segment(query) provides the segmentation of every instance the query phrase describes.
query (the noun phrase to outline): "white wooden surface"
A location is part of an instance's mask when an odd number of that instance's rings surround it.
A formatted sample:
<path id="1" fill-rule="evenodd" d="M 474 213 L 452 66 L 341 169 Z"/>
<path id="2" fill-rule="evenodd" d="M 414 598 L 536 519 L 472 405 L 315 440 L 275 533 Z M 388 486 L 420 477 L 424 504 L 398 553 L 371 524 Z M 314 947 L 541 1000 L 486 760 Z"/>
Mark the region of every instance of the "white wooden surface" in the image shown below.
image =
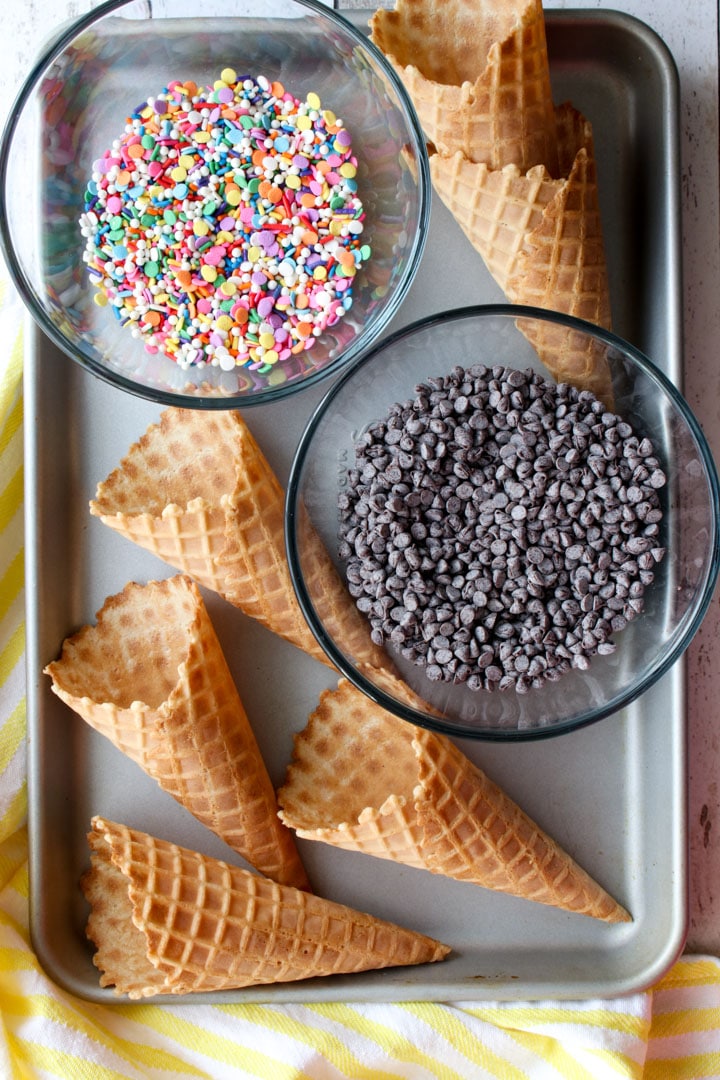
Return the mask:
<path id="1" fill-rule="evenodd" d="M 685 393 L 707 435 L 716 460 L 720 463 L 720 209 L 718 114 L 718 0 L 696 0 L 678 5 L 677 0 L 579 0 L 567 3 L 557 0 L 545 0 L 547 8 L 585 7 L 622 9 L 645 22 L 664 38 L 678 65 L 681 87 L 683 227 L 684 247 Z M 689 707 L 691 914 L 687 951 L 720 955 L 720 593 L 716 596 L 689 653 L 690 688 Z M 99 6 L 97 0 L 16 0 L 0 38 L 0 119 L 5 120 L 19 86 L 45 42 L 61 24 Z"/>

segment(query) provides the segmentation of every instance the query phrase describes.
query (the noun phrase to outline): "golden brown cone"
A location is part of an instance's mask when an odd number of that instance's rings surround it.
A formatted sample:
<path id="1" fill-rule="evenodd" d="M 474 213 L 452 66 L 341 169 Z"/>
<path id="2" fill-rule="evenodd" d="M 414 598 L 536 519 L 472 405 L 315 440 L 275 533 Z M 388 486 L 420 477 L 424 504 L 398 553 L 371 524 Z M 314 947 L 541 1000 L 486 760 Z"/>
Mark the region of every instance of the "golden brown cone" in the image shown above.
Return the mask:
<path id="1" fill-rule="evenodd" d="M 161 582 L 129 583 L 122 592 L 107 600 L 97 616 L 97 625 L 85 627 L 65 641 L 60 658 L 46 667 L 54 691 L 64 702 L 155 779 L 159 785 L 258 870 L 281 883 L 310 888 L 292 833 L 279 822 L 274 788 L 197 586 L 183 575 Z"/>
<path id="2" fill-rule="evenodd" d="M 200 410 L 168 409 L 140 438 L 113 472 L 97 486 L 96 497 L 90 503 L 90 512 L 109 526 L 208 588 L 222 593 L 223 575 L 217 570 L 217 559 L 226 546 L 226 521 L 231 509 L 230 498 L 235 486 L 235 458 L 217 451 L 232 439 L 235 427 L 230 413 L 223 411 L 206 415 Z"/>
<path id="3" fill-rule="evenodd" d="M 442 155 L 460 151 L 469 161 L 482 162 L 494 170 L 515 163 L 522 172 L 543 163 L 554 176 L 557 166 L 552 101 L 544 19 L 540 0 L 463 0 L 453 3 L 430 0 L 397 0 L 394 10 L 378 9 L 370 20 L 371 37 L 394 66 L 412 99 L 425 134 Z"/>
<path id="4" fill-rule="evenodd" d="M 281 818 L 303 838 L 319 840 L 350 850 L 367 853 L 609 922 L 629 921 L 628 913 L 478 768 L 469 761 L 449 739 L 404 722 L 373 703 L 343 679 L 336 690 L 324 692 L 305 729 L 295 739 L 294 755 L 278 797 Z"/>
<path id="5" fill-rule="evenodd" d="M 522 175 L 514 165 L 497 172 L 468 161 L 458 153 L 449 158 L 434 153 L 430 159 L 431 174 L 436 191 L 465 232 L 510 302 L 558 311 L 609 329 L 611 324 L 609 292 L 591 127 L 576 111 L 566 106 L 558 110 L 560 156 L 567 168 L 566 179 L 553 180 L 541 165 Z M 613 400 L 612 384 L 604 347 L 565 327 L 518 322 L 554 378 L 593 392 L 611 408 Z"/>
<path id="6" fill-rule="evenodd" d="M 99 486 L 89 510 L 104 523 L 187 574 L 316 659 L 331 664 L 309 628 L 296 599 L 285 558 L 284 491 L 240 414 L 232 411 L 211 412 L 169 408 L 130 449 L 124 460 Z M 384 653 L 372 644 L 368 623 L 358 612 L 318 535 L 312 530 L 307 547 L 316 578 L 310 573 L 309 586 L 318 608 L 337 628 L 337 637 L 350 657 L 376 665 L 384 663 Z"/>
<path id="7" fill-rule="evenodd" d="M 419 964 L 443 959 L 450 949 L 433 939 L 325 899 L 268 880 L 227 864 L 96 816 L 89 837 L 92 863 L 81 884 L 91 909 L 86 932 L 97 949 L 93 960 L 101 972 L 100 984 L 132 998 L 230 989 L 395 966 Z"/>
<path id="8" fill-rule="evenodd" d="M 552 100 L 542 0 L 449 0 L 441 5 L 431 0 L 398 0 L 393 11 L 380 10 L 371 18 L 372 38 L 394 64 L 413 101 L 431 146 L 430 165 L 434 188 L 481 255 L 509 302 L 559 311 L 610 328 L 611 315 L 591 124 L 568 104 L 556 108 Z M 554 377 L 595 393 L 610 409 L 613 405 L 613 393 L 605 349 L 566 329 L 539 330 L 526 322 L 521 327 Z"/>
<path id="9" fill-rule="evenodd" d="M 559 310 L 608 329 L 611 324 L 609 294 L 599 201 L 592 125 L 570 106 L 564 105 L 557 109 L 558 141 L 563 178 L 554 197 L 544 209 L 541 219 L 528 231 L 516 265 L 509 274 L 504 287 L 511 301 Z"/>
<path id="10" fill-rule="evenodd" d="M 485 262 L 491 274 L 504 291 L 516 269 L 528 235 L 541 224 L 545 210 L 557 194 L 561 182 L 551 179 L 544 166 L 536 166 L 523 175 L 515 165 L 507 165 L 502 170 L 492 171 L 484 164 L 475 164 L 458 152 L 450 156 L 432 154 L 430 158 L 431 175 L 436 191 Z"/>

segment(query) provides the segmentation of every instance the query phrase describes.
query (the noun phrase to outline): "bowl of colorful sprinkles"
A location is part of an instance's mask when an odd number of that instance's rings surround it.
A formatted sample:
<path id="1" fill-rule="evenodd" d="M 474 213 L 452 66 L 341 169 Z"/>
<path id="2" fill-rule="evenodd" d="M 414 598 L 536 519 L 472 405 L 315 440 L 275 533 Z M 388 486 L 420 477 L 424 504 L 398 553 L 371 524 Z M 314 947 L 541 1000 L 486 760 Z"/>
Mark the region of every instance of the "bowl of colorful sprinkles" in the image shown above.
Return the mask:
<path id="1" fill-rule="evenodd" d="M 673 383 L 632 345 L 583 321 L 539 309 L 499 305 L 462 309 L 431 316 L 390 335 L 330 387 L 305 428 L 291 471 L 286 511 L 288 561 L 298 599 L 317 639 L 337 668 L 370 698 L 411 722 L 461 737 L 504 740 L 535 738 L 574 730 L 624 709 L 648 689 L 682 656 L 705 614 L 718 575 L 718 481 L 710 450 L 687 404 Z M 330 552 L 384 662 L 374 660 L 325 603 L 314 567 L 317 536 Z"/>
<path id="2" fill-rule="evenodd" d="M 358 29 L 316 0 L 249 0 L 235 16 L 180 0 L 167 16 L 149 16 L 131 1 L 111 2 L 68 28 L 40 59 L 18 96 L 0 146 L 1 240 L 13 278 L 43 331 L 71 357 L 111 384 L 164 404 L 220 408 L 269 403 L 313 384 L 360 357 L 381 334 L 401 304 L 421 259 L 429 219 L 430 185 L 423 135 L 409 99 L 384 57 Z"/>

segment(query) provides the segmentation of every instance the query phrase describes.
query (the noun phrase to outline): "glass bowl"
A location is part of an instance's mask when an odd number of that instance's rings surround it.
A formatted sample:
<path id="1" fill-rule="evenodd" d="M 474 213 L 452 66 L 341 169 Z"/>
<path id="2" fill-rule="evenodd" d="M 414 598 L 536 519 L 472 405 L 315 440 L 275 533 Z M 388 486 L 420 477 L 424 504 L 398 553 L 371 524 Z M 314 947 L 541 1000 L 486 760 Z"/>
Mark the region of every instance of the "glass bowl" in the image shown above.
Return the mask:
<path id="1" fill-rule="evenodd" d="M 345 19 L 315 0 L 246 0 L 229 16 L 227 4 L 212 0 L 202 6 L 183 0 L 168 5 L 112 0 L 64 30 L 36 63 L 12 108 L 0 149 L 0 238 L 11 276 L 40 327 L 67 354 L 97 376 L 125 390 L 164 404 L 217 409 L 273 402 L 336 372 L 357 358 L 378 338 L 400 305 L 418 267 L 427 233 L 430 201 L 429 173 L 423 135 L 406 91 L 378 49 Z M 202 244 L 187 256 L 193 280 L 192 307 L 173 276 L 171 305 L 160 317 L 191 340 L 203 332 L 214 352 L 199 348 L 197 357 L 183 353 L 183 365 L 164 355 L 162 344 L 139 337 L 114 312 L 124 301 L 100 307 L 83 256 L 86 242 L 79 225 L 94 167 L 122 134 L 132 111 L 176 82 L 211 88 L 226 70 L 268 80 L 302 102 L 317 95 L 324 124 L 342 122 L 350 136 L 358 170 L 352 180 L 364 213 L 364 230 L 355 247 L 369 246 L 356 261 L 350 292 L 335 287 L 342 277 L 323 247 L 332 217 L 339 217 L 325 191 L 315 192 L 327 217 L 322 231 L 314 219 L 292 249 L 308 263 L 320 260 L 334 299 L 351 297 L 351 306 L 318 301 L 317 315 L 303 321 L 303 338 L 239 356 L 229 371 L 212 361 L 233 327 L 207 328 L 206 287 Z M 228 254 L 239 235 L 243 241 L 231 271 L 255 269 L 251 218 L 226 232 L 233 208 L 222 187 L 205 246 L 225 228 L 228 241 L 212 292 L 228 279 Z M 172 220 L 156 218 L 157 227 L 190 231 L 166 168 L 160 180 L 173 189 Z M 286 279 L 273 269 L 275 316 L 294 310 L 294 296 L 282 309 L 276 295 L 287 281 L 292 294 L 300 270 L 297 265 Z M 107 215 L 109 234 L 120 237 L 104 265 L 125 267 L 119 247 L 129 248 L 111 211 Z M 132 171 L 122 190 L 146 198 Z M 134 214 L 139 204 L 126 198 L 117 218 Z M 226 121 L 233 130 L 226 138 L 236 154 L 238 120 Z M 148 309 L 168 298 L 147 292 Z M 128 277 L 112 286 L 118 298 Z M 304 334 L 313 321 L 323 332 Z M 300 170 L 306 195 L 311 179 Z M 275 187 L 289 191 L 285 175 Z M 317 265 L 307 265 L 304 272 L 316 274 Z M 267 220 L 264 203 L 257 220 Z M 133 296 L 135 311 L 144 299 Z M 238 324 L 235 311 L 225 318 Z M 158 283 L 148 270 L 149 285 Z"/>
<path id="2" fill-rule="evenodd" d="M 286 505 L 287 555 L 298 600 L 318 641 L 337 668 L 368 697 L 410 722 L 463 738 L 517 740 L 569 732 L 621 710 L 657 681 L 684 652 L 703 618 L 718 574 L 718 479 L 706 441 L 686 402 L 668 378 L 633 346 L 580 320 L 536 309 L 502 305 L 455 310 L 423 319 L 387 337 L 334 383 L 309 420 L 292 465 Z M 307 519 L 330 552 L 350 589 L 365 608 L 391 672 L 343 639 L 342 625 L 319 618 Z M 612 377 L 601 406 L 593 393 L 569 390 L 562 365 L 579 361 Z M 402 406 L 388 424 L 378 425 L 395 403 Z"/>

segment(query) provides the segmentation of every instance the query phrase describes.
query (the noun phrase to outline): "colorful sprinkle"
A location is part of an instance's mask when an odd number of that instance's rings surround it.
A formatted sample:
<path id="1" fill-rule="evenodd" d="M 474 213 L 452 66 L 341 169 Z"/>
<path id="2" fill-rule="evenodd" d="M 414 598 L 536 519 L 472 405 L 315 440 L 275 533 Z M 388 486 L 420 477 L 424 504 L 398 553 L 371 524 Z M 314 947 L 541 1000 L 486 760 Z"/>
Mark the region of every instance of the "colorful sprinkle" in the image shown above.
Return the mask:
<path id="1" fill-rule="evenodd" d="M 162 352 L 183 368 L 212 365 L 228 372 L 241 365 L 277 384 L 277 367 L 313 346 L 324 330 L 338 321 L 351 306 L 353 278 L 370 255 L 370 246 L 362 242 L 365 212 L 357 193 L 357 163 L 349 133 L 331 110 L 323 109 L 318 95 L 310 92 L 304 102 L 292 96 L 278 81 L 240 76 L 227 67 L 213 86 L 201 92 L 193 82 L 171 82 L 158 96 L 143 102 L 127 120 L 125 131 L 94 165 L 80 224 L 86 245 L 84 257 L 100 305 L 108 303 L 121 324 L 129 326 L 152 353 Z"/>

